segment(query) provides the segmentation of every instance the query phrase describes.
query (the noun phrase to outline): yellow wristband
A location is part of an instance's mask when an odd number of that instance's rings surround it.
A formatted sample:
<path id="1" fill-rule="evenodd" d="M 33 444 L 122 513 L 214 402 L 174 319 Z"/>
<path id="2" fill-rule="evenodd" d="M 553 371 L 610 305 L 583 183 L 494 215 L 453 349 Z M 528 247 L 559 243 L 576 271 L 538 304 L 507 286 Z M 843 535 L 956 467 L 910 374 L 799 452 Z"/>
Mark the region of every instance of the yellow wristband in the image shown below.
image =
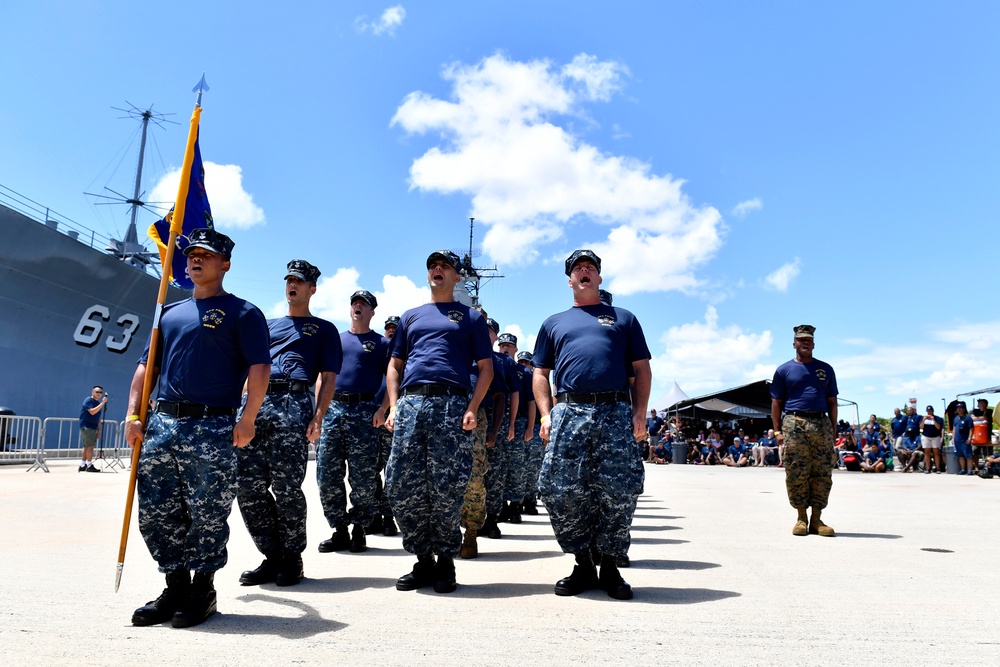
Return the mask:
<path id="1" fill-rule="evenodd" d="M 140 420 L 140 416 L 136 414 L 132 414 L 134 415 L 128 415 L 126 419 L 126 421 L 138 421 Z"/>
<path id="2" fill-rule="evenodd" d="M 540 422 L 543 425 L 548 424 L 550 420 L 550 415 L 546 415 L 541 417 Z"/>
<path id="3" fill-rule="evenodd" d="M 396 409 L 396 407 L 394 406 L 390 406 L 389 409 L 389 414 L 391 414 L 395 413 Z"/>

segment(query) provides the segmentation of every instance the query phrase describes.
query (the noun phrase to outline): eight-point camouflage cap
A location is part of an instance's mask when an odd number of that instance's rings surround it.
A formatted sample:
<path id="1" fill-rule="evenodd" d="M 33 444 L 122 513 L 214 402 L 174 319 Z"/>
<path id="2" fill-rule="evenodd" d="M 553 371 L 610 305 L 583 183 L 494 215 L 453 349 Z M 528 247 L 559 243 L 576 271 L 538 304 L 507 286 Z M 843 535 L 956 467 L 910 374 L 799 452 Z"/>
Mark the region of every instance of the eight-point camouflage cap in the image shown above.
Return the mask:
<path id="1" fill-rule="evenodd" d="M 435 259 L 440 258 L 444 259 L 454 267 L 456 271 L 460 271 L 461 265 L 461 260 L 455 253 L 448 250 L 439 250 L 431 253 L 428 257 L 426 263 L 426 268 L 430 269 L 431 265 Z"/>
<path id="2" fill-rule="evenodd" d="M 227 260 L 231 259 L 232 250 L 235 244 L 229 237 L 213 229 L 207 228 L 200 228 L 192 231 L 188 238 L 189 244 L 183 251 L 183 255 L 188 255 L 192 249 L 199 247 L 222 256 Z"/>
<path id="3" fill-rule="evenodd" d="M 391 326 L 398 326 L 400 323 L 400 316 L 392 315 L 387 318 L 384 324 L 384 328 Z"/>
<path id="4" fill-rule="evenodd" d="M 495 333 L 499 333 L 500 326 L 498 322 L 492 318 L 486 318 L 486 322 L 489 328 Z"/>
<path id="5" fill-rule="evenodd" d="M 523 361 L 527 361 L 531 362 L 532 358 L 532 354 L 527 351 L 521 351 L 516 355 L 516 359 L 518 362 Z"/>
<path id="6" fill-rule="evenodd" d="M 300 260 L 296 259 L 288 262 L 287 267 L 286 279 L 291 276 L 307 282 L 316 283 L 321 273 L 319 269 L 305 260 Z"/>
<path id="7" fill-rule="evenodd" d="M 508 344 L 517 345 L 517 337 L 510 333 L 505 332 L 505 333 L 499 335 L 498 340 L 498 344 Z"/>
<path id="8" fill-rule="evenodd" d="M 596 265 L 599 275 L 601 271 L 601 259 L 592 251 L 588 249 L 575 250 L 566 260 L 565 265 L 565 272 L 567 276 L 571 275 L 573 266 L 581 259 L 585 258 L 590 260 Z"/>
<path id="9" fill-rule="evenodd" d="M 376 297 L 367 290 L 358 290 L 351 295 L 350 299 L 350 303 L 353 303 L 357 299 L 361 299 L 368 303 L 373 309 L 377 308 L 378 303 Z"/>
<path id="10" fill-rule="evenodd" d="M 798 339 L 803 338 L 813 339 L 816 327 L 810 325 L 802 324 L 793 328 L 794 334 L 794 338 Z"/>

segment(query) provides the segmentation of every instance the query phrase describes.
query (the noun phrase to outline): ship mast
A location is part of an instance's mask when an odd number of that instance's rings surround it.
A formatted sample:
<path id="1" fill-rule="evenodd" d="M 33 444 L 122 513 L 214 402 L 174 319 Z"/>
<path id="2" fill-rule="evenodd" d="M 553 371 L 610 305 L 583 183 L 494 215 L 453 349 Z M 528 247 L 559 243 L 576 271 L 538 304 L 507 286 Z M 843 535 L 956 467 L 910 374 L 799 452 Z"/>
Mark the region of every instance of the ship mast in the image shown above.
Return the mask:
<path id="1" fill-rule="evenodd" d="M 139 207 L 143 206 L 146 203 L 139 199 L 140 189 L 148 127 L 149 121 L 152 116 L 152 109 L 146 109 L 141 113 L 142 123 L 142 130 L 138 162 L 134 183 L 133 195 L 131 199 L 126 200 L 131 208 L 130 221 L 129 226 L 125 234 L 123 242 L 126 246 L 133 245 L 138 245 L 138 239 L 136 223 L 137 212 Z"/>
<path id="2" fill-rule="evenodd" d="M 462 260 L 462 267 L 460 273 L 462 280 L 455 290 L 456 299 L 472 307 L 481 307 L 479 296 L 481 285 L 495 278 L 503 278 L 504 276 L 498 273 L 497 267 L 475 267 L 472 262 L 472 258 L 477 254 L 474 250 L 474 217 L 470 217 L 469 248 Z"/>

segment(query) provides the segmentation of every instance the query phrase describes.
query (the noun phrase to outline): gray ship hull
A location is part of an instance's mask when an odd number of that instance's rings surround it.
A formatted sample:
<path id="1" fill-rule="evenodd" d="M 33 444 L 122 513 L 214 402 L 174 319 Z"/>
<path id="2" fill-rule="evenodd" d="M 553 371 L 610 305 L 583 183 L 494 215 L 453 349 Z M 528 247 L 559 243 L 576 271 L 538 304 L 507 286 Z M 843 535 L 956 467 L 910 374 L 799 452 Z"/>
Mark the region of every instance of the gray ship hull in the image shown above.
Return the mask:
<path id="1" fill-rule="evenodd" d="M 0 405 L 20 415 L 42 417 L 76 417 L 93 384 L 101 384 L 111 396 L 106 418 L 118 421 L 124 418 L 127 407 L 127 395 L 136 365 L 149 336 L 159 283 L 158 279 L 0 204 Z M 186 292 L 170 287 L 168 303 L 188 297 Z"/>

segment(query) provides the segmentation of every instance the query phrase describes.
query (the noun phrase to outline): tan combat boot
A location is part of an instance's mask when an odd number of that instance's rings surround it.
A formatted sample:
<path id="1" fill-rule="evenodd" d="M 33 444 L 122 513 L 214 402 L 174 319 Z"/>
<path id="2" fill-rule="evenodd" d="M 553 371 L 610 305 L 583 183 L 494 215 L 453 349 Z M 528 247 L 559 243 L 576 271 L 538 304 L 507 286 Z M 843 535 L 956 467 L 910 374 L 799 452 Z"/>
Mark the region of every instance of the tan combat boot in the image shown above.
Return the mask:
<path id="1" fill-rule="evenodd" d="M 795 536 L 806 536 L 808 533 L 807 513 L 805 508 L 797 508 L 798 516 L 797 520 L 792 530 L 792 534 Z"/>
<path id="2" fill-rule="evenodd" d="M 814 508 L 812 514 L 808 532 L 812 534 L 815 534 L 826 537 L 831 537 L 835 536 L 835 532 L 833 528 L 824 524 L 821 519 L 821 510 Z"/>
<path id="3" fill-rule="evenodd" d="M 463 559 L 472 559 L 478 557 L 477 533 L 476 529 L 471 528 L 467 528 L 464 537 L 460 552 L 460 557 Z"/>

